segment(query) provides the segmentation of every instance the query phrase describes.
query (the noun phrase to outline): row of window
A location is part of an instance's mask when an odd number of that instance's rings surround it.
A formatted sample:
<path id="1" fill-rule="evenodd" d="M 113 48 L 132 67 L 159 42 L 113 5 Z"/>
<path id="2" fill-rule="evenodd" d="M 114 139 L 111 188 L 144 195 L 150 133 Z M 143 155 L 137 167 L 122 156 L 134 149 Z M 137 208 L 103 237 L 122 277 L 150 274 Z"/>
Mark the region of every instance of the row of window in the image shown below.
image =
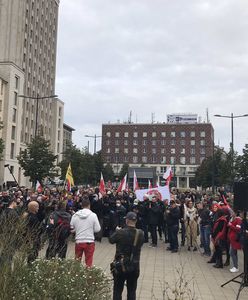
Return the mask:
<path id="1" fill-rule="evenodd" d="M 141 156 L 141 161 L 138 156 L 131 156 L 133 157 L 127 156 L 123 156 L 123 158 L 122 160 L 119 156 L 115 156 L 117 157 L 114 157 L 114 162 L 117 163 L 123 163 L 121 162 L 128 163 L 158 163 L 165 164 L 167 163 L 172 165 L 178 163 L 182 165 L 185 165 L 186 163 L 191 164 L 195 164 L 199 162 L 196 161 L 196 157 L 193 156 L 189 158 L 189 161 L 187 161 L 185 156 L 183 156 L 179 157 L 179 162 L 176 161 L 176 157 L 175 156 L 171 156 L 168 158 L 165 156 L 160 157 L 160 158 L 156 156 L 149 157 L 145 156 Z M 108 162 L 112 162 L 111 160 L 111 156 L 106 156 L 106 161 Z M 202 162 L 205 158 L 203 155 L 200 159 L 199 163 L 202 163 Z"/>
<path id="2" fill-rule="evenodd" d="M 163 131 L 165 132 L 160 132 L 160 135 L 162 137 L 170 136 L 171 137 L 176 137 L 176 133 L 175 131 L 167 132 Z M 183 138 L 186 137 L 187 133 L 185 131 L 181 131 L 179 134 L 179 136 Z M 196 137 L 196 132 L 194 131 L 190 131 L 190 137 Z M 200 131 L 200 137 L 206 137 L 206 132 L 204 131 Z M 140 136 L 144 137 L 148 137 L 148 133 L 143 131 L 142 136 L 140 132 Z M 160 136 L 159 135 L 157 132 L 156 132 L 152 132 L 151 136 L 154 137 Z M 124 132 L 124 137 L 128 137 L 132 135 L 128 132 Z M 133 132 L 132 136 L 134 137 L 138 137 L 139 135 L 139 133 L 137 132 Z M 120 132 L 115 132 L 114 135 L 116 137 L 120 137 Z M 106 136 L 109 137 L 111 137 L 111 132 L 106 132 Z"/>
<path id="3" fill-rule="evenodd" d="M 135 153 L 135 154 L 139 152 L 138 149 L 139 148 L 132 148 L 131 150 L 128 148 L 124 148 L 123 151 L 126 154 L 131 153 Z M 161 152 L 159 153 L 164 154 L 166 153 L 166 149 L 165 148 L 161 148 L 159 152 L 156 148 L 152 148 L 151 151 L 152 154 L 155 154 Z M 197 154 L 196 153 L 196 149 L 195 148 L 191 148 L 190 150 L 190 154 L 193 155 Z M 200 148 L 200 154 L 206 155 L 206 149 L 204 148 Z M 177 149 L 180 151 L 180 154 L 184 154 L 186 153 L 186 149 L 184 148 L 179 149 L 181 150 Z M 176 154 L 176 150 L 175 148 L 171 148 L 169 152 L 172 154 Z M 115 148 L 114 151 L 114 153 L 120 153 L 120 148 Z M 142 151 L 142 153 L 148 153 L 147 149 L 145 148 L 143 148 Z M 107 154 L 111 153 L 111 149 L 109 148 L 107 148 L 106 151 Z M 167 151 L 168 153 L 168 150 Z"/>
<path id="4" fill-rule="evenodd" d="M 166 145 L 166 140 L 162 140 L 158 141 L 156 140 L 152 140 L 151 142 L 152 146 L 161 145 Z M 174 145 L 176 145 L 176 140 L 170 140 L 169 144 L 173 146 Z M 195 146 L 196 145 L 196 141 L 194 140 L 190 140 L 190 144 L 191 146 Z M 206 141 L 204 140 L 200 140 L 200 144 L 201 146 L 205 146 L 206 145 Z M 119 140 L 115 140 L 114 144 L 117 146 L 121 144 L 121 141 Z M 182 146 L 186 145 L 186 141 L 184 140 L 180 140 L 180 145 Z M 129 140 L 124 140 L 123 143 L 124 145 L 128 145 L 130 144 Z M 133 140 L 132 143 L 134 145 L 138 145 L 139 143 L 139 141 L 137 140 Z M 148 143 L 148 141 L 146 140 L 142 140 L 142 145 L 147 145 Z M 111 143 L 111 141 L 110 140 L 106 140 L 106 144 L 108 147 Z"/>

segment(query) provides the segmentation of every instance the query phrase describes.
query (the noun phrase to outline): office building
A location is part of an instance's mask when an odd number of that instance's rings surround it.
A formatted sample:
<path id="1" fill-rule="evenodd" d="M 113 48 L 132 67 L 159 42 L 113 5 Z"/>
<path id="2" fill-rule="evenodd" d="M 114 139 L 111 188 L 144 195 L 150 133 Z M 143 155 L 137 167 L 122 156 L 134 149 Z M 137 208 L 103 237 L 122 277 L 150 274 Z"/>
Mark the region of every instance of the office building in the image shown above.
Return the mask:
<path id="1" fill-rule="evenodd" d="M 181 124 L 171 124 L 165 123 L 147 124 L 120 123 L 116 124 L 102 124 L 102 151 L 104 162 L 111 164 L 115 173 L 119 173 L 124 163 L 128 163 L 130 167 L 146 166 L 147 167 L 156 167 L 157 175 L 161 177 L 165 172 L 167 167 L 171 166 L 175 176 L 174 180 L 177 187 L 187 188 L 194 186 L 194 177 L 196 169 L 204 159 L 212 155 L 213 151 L 213 143 L 214 131 L 211 123 Z"/>
<path id="2" fill-rule="evenodd" d="M 3 182 L 12 181 L 10 177 L 2 171 L 4 164 L 10 164 L 14 174 L 18 180 L 20 184 L 25 185 L 29 182 L 23 176 L 17 162 L 17 157 L 20 151 L 31 141 L 35 134 L 39 134 L 51 142 L 51 149 L 55 155 L 59 155 L 59 159 L 62 159 L 63 141 L 64 103 L 60 100 L 55 98 L 48 98 L 55 95 L 57 31 L 59 0 L 0 0 L 0 77 L 4 83 L 5 87 L 5 94 L 2 100 L 2 110 L 9 113 L 3 116 L 3 137 L 5 141 L 5 146 L 4 159 L 1 164 L 0 179 L 0 186 Z M 20 94 L 26 96 L 26 98 L 19 98 Z M 44 99 L 38 99 L 42 97 L 48 97 Z M 37 99 L 27 98 L 32 97 Z"/>

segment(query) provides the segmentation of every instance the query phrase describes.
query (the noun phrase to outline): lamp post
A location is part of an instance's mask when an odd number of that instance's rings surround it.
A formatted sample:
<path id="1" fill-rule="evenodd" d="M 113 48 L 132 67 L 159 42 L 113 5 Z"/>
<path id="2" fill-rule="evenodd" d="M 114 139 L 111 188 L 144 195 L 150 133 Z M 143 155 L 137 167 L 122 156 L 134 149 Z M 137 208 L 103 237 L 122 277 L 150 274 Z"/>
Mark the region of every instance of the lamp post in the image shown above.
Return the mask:
<path id="1" fill-rule="evenodd" d="M 35 126 L 35 137 L 37 136 L 38 122 L 38 114 L 39 104 L 39 100 L 48 99 L 56 98 L 58 97 L 57 95 L 43 96 L 41 97 L 37 95 L 36 97 L 29 96 L 23 95 L 19 95 L 18 97 L 26 99 L 31 99 L 36 100 L 36 109 Z"/>
<path id="2" fill-rule="evenodd" d="M 94 139 L 94 155 L 96 152 L 96 139 L 101 137 L 103 136 L 98 136 L 95 134 L 94 136 L 90 135 L 85 135 L 85 137 L 95 138 Z"/>
<path id="3" fill-rule="evenodd" d="M 224 115 L 216 114 L 213 116 L 218 117 L 231 119 L 231 150 L 231 179 L 233 183 L 234 177 L 233 179 L 233 174 L 234 158 L 234 135 L 233 124 L 233 120 L 237 118 L 248 117 L 248 114 L 240 115 L 233 115 L 233 113 L 230 114 L 232 115 Z"/>

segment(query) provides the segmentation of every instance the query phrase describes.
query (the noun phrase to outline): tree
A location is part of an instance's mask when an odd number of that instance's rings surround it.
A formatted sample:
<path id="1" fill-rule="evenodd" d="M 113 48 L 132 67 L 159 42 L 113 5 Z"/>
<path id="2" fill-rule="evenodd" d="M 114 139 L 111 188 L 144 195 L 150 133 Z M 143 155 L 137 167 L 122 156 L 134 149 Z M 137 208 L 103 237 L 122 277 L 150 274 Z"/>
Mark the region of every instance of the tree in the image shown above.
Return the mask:
<path id="1" fill-rule="evenodd" d="M 102 171 L 105 182 L 106 181 L 110 180 L 111 182 L 115 180 L 115 175 L 112 167 L 109 163 L 107 164 L 106 164 Z"/>
<path id="2" fill-rule="evenodd" d="M 126 164 L 123 164 L 119 174 L 120 181 L 128 172 L 129 164 L 125 163 Z"/>
<path id="3" fill-rule="evenodd" d="M 27 148 L 21 151 L 18 157 L 18 161 L 21 167 L 24 171 L 24 175 L 30 177 L 30 180 L 34 185 L 37 180 L 41 182 L 45 177 L 50 176 L 52 177 L 54 173 L 53 174 L 54 163 L 57 157 L 52 152 L 49 148 L 50 148 L 50 143 L 40 136 L 36 136 L 38 137 L 33 138 L 30 144 L 27 144 Z"/>
<path id="4" fill-rule="evenodd" d="M 238 156 L 237 161 L 237 172 L 238 178 L 242 180 L 243 181 L 248 182 L 248 145 L 247 143 L 243 149 L 243 155 Z"/>

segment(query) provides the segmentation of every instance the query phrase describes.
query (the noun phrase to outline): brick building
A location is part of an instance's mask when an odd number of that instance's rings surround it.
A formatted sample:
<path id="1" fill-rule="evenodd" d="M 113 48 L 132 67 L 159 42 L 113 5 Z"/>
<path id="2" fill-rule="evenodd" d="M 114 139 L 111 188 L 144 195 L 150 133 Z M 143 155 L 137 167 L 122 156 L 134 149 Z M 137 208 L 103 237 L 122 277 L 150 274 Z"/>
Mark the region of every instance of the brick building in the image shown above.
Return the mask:
<path id="1" fill-rule="evenodd" d="M 174 182 L 177 187 L 186 188 L 194 186 L 194 175 L 197 168 L 205 158 L 211 156 L 213 152 L 213 146 L 214 130 L 211 123 L 178 124 L 158 123 L 148 124 L 120 123 L 115 124 L 102 124 L 102 151 L 104 162 L 111 164 L 116 174 L 120 172 L 121 168 L 124 163 L 128 163 L 130 167 L 135 167 L 143 165 L 147 167 L 156 167 L 157 175 L 161 178 L 167 167 L 171 166 L 175 174 Z"/>

